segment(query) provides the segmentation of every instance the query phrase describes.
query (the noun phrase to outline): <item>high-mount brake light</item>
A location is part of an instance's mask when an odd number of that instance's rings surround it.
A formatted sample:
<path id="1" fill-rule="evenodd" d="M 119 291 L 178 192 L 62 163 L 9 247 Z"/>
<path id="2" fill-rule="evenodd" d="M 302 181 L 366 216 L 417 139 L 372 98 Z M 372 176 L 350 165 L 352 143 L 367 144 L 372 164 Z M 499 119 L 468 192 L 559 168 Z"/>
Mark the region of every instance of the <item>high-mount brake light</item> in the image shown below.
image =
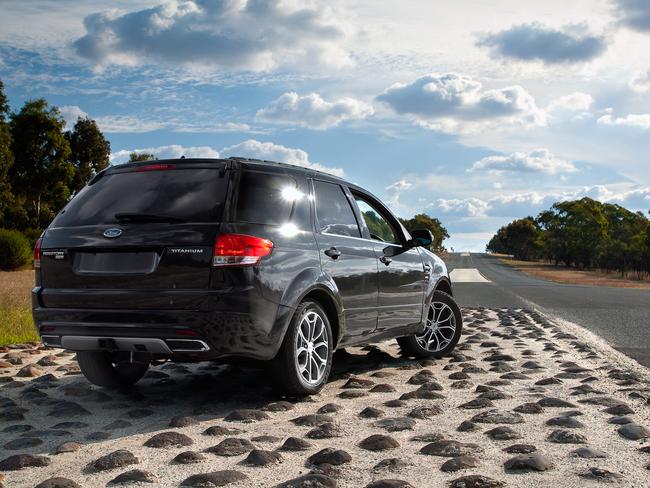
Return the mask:
<path id="1" fill-rule="evenodd" d="M 34 268 L 38 269 L 39 268 L 41 267 L 41 248 L 42 238 L 38 238 L 36 241 L 33 254 L 33 262 Z"/>
<path id="2" fill-rule="evenodd" d="M 150 164 L 152 165 L 147 165 L 138 167 L 135 172 L 143 172 L 154 171 L 169 170 L 174 169 L 177 167 L 175 165 L 169 164 Z"/>
<path id="3" fill-rule="evenodd" d="M 223 234 L 217 237 L 214 250 L 213 261 L 213 266 L 217 267 L 234 266 L 250 266 L 258 264 L 262 258 L 270 254 L 273 248 L 273 242 L 267 239 L 241 234 Z"/>

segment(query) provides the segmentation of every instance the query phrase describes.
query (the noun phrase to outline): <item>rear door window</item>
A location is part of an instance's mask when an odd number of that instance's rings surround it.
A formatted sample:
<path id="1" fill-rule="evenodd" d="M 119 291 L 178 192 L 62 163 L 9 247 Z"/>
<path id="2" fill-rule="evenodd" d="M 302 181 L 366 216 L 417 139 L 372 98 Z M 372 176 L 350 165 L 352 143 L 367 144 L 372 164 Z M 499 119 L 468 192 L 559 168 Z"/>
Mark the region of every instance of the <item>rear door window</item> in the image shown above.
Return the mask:
<path id="1" fill-rule="evenodd" d="M 316 204 L 316 212 L 318 224 L 321 232 L 329 234 L 354 237 L 361 237 L 361 233 L 355 216 L 349 201 L 342 187 L 337 184 L 316 180 L 314 180 L 314 184 Z"/>
<path id="2" fill-rule="evenodd" d="M 58 227 L 108 224 L 119 223 L 115 216 L 120 213 L 161 215 L 188 222 L 217 222 L 221 220 L 227 189 L 227 173 L 221 171 L 217 168 L 178 168 L 155 171 L 125 171 L 106 174 L 93 184 L 85 188 L 71 200 L 61 213 L 55 218 L 52 225 Z"/>

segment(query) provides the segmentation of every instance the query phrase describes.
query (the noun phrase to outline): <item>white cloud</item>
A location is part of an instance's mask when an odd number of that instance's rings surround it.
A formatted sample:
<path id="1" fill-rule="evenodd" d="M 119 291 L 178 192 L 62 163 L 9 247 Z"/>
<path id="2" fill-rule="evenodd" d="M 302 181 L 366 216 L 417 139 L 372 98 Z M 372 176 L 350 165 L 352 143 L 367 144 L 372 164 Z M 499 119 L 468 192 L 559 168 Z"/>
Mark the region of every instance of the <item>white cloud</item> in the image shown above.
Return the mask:
<path id="1" fill-rule="evenodd" d="M 317 129 L 324 129 L 335 126 L 346 120 L 363 119 L 373 114 L 374 110 L 370 105 L 360 100 L 346 97 L 327 102 L 317 92 L 301 96 L 294 92 L 287 92 L 271 103 L 270 106 L 259 110 L 255 116 L 259 120 L 274 123 L 282 123 Z"/>
<path id="2" fill-rule="evenodd" d="M 641 93 L 645 93 L 650 92 L 650 70 L 646 71 L 648 72 L 642 73 L 638 73 L 631 79 L 630 85 L 633 90 Z"/>
<path id="3" fill-rule="evenodd" d="M 562 159 L 554 155 L 547 149 L 541 148 L 527 153 L 523 152 L 515 152 L 508 155 L 498 156 L 489 156 L 476 161 L 468 170 L 469 172 L 490 171 L 499 172 L 503 171 L 543 173 L 551 175 L 578 171 L 573 163 Z"/>
<path id="4" fill-rule="evenodd" d="M 59 108 L 59 112 L 65 121 L 67 130 L 71 130 L 79 118 L 83 118 L 89 116 L 81 108 L 75 105 L 76 106 L 63 106 Z"/>
<path id="5" fill-rule="evenodd" d="M 95 118 L 98 125 L 101 130 L 108 133 L 144 133 L 163 129 L 167 127 L 167 123 L 150 119 L 141 118 L 129 115 L 107 115 L 105 116 L 99 116 Z"/>
<path id="6" fill-rule="evenodd" d="M 620 23 L 634 30 L 641 32 L 650 32 L 650 5 L 647 0 L 614 0 L 615 7 L 620 17 Z"/>
<path id="7" fill-rule="evenodd" d="M 385 191 L 388 193 L 389 197 L 387 203 L 393 207 L 396 207 L 400 205 L 399 199 L 402 192 L 408 190 L 414 185 L 408 181 L 404 179 L 402 179 L 394 183 L 385 187 Z"/>
<path id="8" fill-rule="evenodd" d="M 610 114 L 607 114 L 600 117 L 597 121 L 598 124 L 610 126 L 621 126 L 632 127 L 642 129 L 650 129 L 650 114 L 629 114 L 624 117 L 615 117 Z"/>
<path id="9" fill-rule="evenodd" d="M 590 94 L 582 92 L 574 92 L 554 100 L 546 107 L 546 112 L 553 117 L 573 116 L 571 114 L 584 114 L 589 112 L 594 103 L 594 99 Z"/>
<path id="10" fill-rule="evenodd" d="M 348 53 L 340 46 L 346 35 L 342 28 L 343 20 L 334 14 L 331 9 L 317 3 L 305 7 L 290 1 L 269 2 L 254 0 L 213 1 L 209 0 L 170 0 L 162 4 L 126 13 L 114 10 L 89 15 L 84 20 L 85 34 L 72 44 L 78 55 L 99 66 L 114 64 L 136 66 L 143 63 L 163 62 L 172 65 L 211 66 L 258 71 L 268 70 L 280 66 L 323 65 L 340 67 L 350 62 Z"/>
<path id="11" fill-rule="evenodd" d="M 129 161 L 129 156 L 132 152 L 153 154 L 158 159 L 176 159 L 184 156 L 187 158 L 220 158 L 220 152 L 211 147 L 207 146 L 194 146 L 186 147 L 176 144 L 171 145 L 123 150 L 121 150 L 110 154 L 110 160 L 112 164 L 119 164 Z"/>
<path id="12" fill-rule="evenodd" d="M 110 159 L 112 164 L 119 164 L 128 161 L 131 152 L 140 153 L 144 152 L 153 154 L 157 159 L 174 159 L 183 156 L 187 158 L 227 158 L 233 156 L 274 161 L 290 164 L 330 173 L 337 176 L 343 176 L 343 170 L 339 168 L 332 168 L 310 161 L 308 153 L 301 149 L 290 148 L 277 144 L 249 139 L 241 143 L 218 150 L 209 146 L 194 146 L 188 147 L 175 144 L 171 145 L 121 150 L 111 154 Z"/>
<path id="13" fill-rule="evenodd" d="M 503 88 L 484 90 L 481 83 L 468 76 L 454 73 L 440 74 L 433 73 L 419 78 L 410 83 L 395 83 L 376 98 L 387 104 L 397 113 L 411 116 L 417 124 L 431 129 L 449 133 L 469 133 L 484 130 L 488 128 L 495 130 L 517 127 L 528 127 L 544 125 L 546 121 L 544 112 L 538 108 L 533 97 L 520 86 L 511 86 Z"/>

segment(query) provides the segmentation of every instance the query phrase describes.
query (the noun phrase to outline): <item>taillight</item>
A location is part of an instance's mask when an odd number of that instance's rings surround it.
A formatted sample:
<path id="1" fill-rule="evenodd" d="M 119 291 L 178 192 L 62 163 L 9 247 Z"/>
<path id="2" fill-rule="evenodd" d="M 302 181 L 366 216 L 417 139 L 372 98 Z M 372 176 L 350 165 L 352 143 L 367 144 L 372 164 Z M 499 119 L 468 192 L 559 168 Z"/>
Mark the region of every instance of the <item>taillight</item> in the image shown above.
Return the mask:
<path id="1" fill-rule="evenodd" d="M 222 234 L 217 239 L 214 250 L 213 261 L 213 266 L 219 267 L 226 266 L 248 266 L 258 264 L 262 258 L 270 254 L 273 248 L 273 244 L 270 240 L 252 236 L 240 234 Z"/>
<path id="2" fill-rule="evenodd" d="M 35 244 L 33 256 L 34 268 L 40 268 L 41 264 L 41 247 L 42 239 L 38 237 Z"/>
<path id="3" fill-rule="evenodd" d="M 163 170 L 168 170 L 175 169 L 176 166 L 171 164 L 152 164 L 148 165 L 137 167 L 136 172 L 158 171 Z"/>

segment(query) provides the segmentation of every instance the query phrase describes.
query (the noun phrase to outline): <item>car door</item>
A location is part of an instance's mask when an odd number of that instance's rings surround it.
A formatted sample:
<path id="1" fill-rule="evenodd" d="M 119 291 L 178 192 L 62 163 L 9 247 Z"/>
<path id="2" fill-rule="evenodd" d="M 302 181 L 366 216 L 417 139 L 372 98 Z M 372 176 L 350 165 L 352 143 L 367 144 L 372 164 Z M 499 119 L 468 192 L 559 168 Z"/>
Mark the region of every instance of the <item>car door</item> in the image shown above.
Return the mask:
<path id="1" fill-rule="evenodd" d="M 393 328 L 404 327 L 421 322 L 426 277 L 422 259 L 417 247 L 405 248 L 406 237 L 396 218 L 375 198 L 364 192 L 352 188 L 351 190 L 358 212 L 364 223 L 364 230 L 373 242 L 378 261 L 378 284 L 379 288 L 378 305 L 378 331 Z"/>
<path id="2" fill-rule="evenodd" d="M 378 264 L 373 243 L 362 238 L 360 226 L 354 211 L 351 199 L 345 189 L 340 184 L 319 180 L 313 180 L 316 220 L 316 238 L 320 253 L 323 272 L 332 278 L 337 287 L 343 304 L 346 324 L 345 336 L 357 336 L 374 331 L 377 325 L 378 281 Z"/>

